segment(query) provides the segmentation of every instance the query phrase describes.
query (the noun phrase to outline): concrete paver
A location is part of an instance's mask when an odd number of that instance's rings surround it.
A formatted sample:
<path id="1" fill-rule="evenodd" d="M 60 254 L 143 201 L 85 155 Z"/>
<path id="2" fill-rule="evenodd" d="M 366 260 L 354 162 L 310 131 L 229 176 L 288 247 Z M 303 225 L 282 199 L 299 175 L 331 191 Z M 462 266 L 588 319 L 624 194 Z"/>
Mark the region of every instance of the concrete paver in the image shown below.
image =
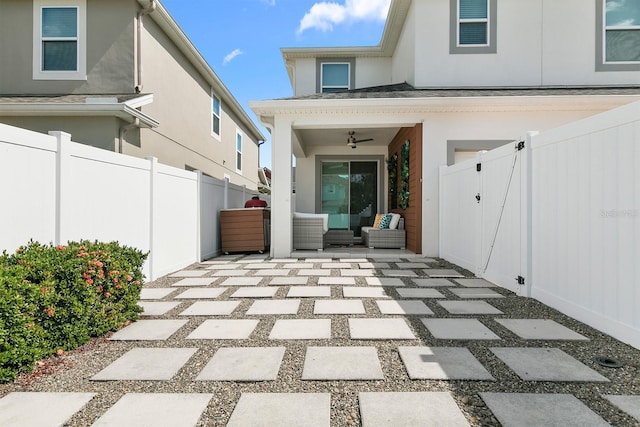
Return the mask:
<path id="1" fill-rule="evenodd" d="M 356 280 L 352 277 L 321 277 L 317 280 L 319 285 L 356 285 Z"/>
<path id="2" fill-rule="evenodd" d="M 91 378 L 94 381 L 127 380 L 169 380 L 182 368 L 198 349 L 196 348 L 133 348 Z"/>
<path id="3" fill-rule="evenodd" d="M 207 270 L 181 270 L 173 273 L 168 276 L 171 277 L 185 278 L 192 277 L 198 277 L 203 276 L 211 272 Z"/>
<path id="4" fill-rule="evenodd" d="M 504 296 L 490 289 L 479 287 L 477 288 L 454 288 L 450 289 L 451 292 L 460 298 L 465 299 L 475 299 L 498 298 L 505 298 Z"/>
<path id="5" fill-rule="evenodd" d="M 479 394 L 502 425 L 518 427 L 532 426 L 566 426 L 581 427 L 588 426 L 592 427 L 609 426 L 603 419 L 592 411 L 573 395 L 567 394 L 502 393 L 490 393 L 486 392 Z"/>
<path id="6" fill-rule="evenodd" d="M 384 319 L 348 319 L 350 333 L 351 339 L 376 340 L 398 339 L 402 340 L 406 339 L 413 340 L 415 336 L 405 320 L 400 318 Z"/>
<path id="7" fill-rule="evenodd" d="M 378 277 L 367 277 L 365 280 L 368 286 L 377 286 L 398 287 L 403 287 L 407 285 L 400 278 Z"/>
<path id="8" fill-rule="evenodd" d="M 398 294 L 403 298 L 423 299 L 440 298 L 445 298 L 445 296 L 440 292 L 434 289 L 427 288 L 421 289 L 409 288 L 397 289 Z"/>
<path id="9" fill-rule="evenodd" d="M 286 315 L 292 315 L 297 313 L 301 302 L 299 299 L 288 299 L 284 300 L 257 300 L 252 304 L 246 313 L 248 315 L 271 315 L 275 314 Z"/>
<path id="10" fill-rule="evenodd" d="M 617 407 L 631 416 L 640 422 L 640 395 L 604 395 L 603 397 L 609 401 Z"/>
<path id="11" fill-rule="evenodd" d="M 314 314 L 318 315 L 337 314 L 365 314 L 365 309 L 361 300 L 316 300 L 314 303 Z"/>
<path id="12" fill-rule="evenodd" d="M 219 349 L 196 378 L 196 380 L 203 381 L 271 381 L 276 380 L 285 351 L 285 347 L 272 347 L 266 348 L 262 347 L 226 347 Z"/>
<path id="13" fill-rule="evenodd" d="M 430 277 L 441 278 L 462 278 L 465 276 L 453 269 L 430 269 L 424 272 Z"/>
<path id="14" fill-rule="evenodd" d="M 276 269 L 278 270 L 255 270 L 255 276 L 268 277 L 270 277 L 288 275 L 290 270 L 280 269 Z"/>
<path id="15" fill-rule="evenodd" d="M 185 290 L 173 298 L 178 299 L 213 299 L 217 298 L 225 292 L 228 288 L 220 287 L 214 288 L 199 288 L 189 289 Z"/>
<path id="16" fill-rule="evenodd" d="M 385 290 L 381 287 L 366 287 L 350 286 L 346 286 L 342 288 L 343 296 L 345 298 L 389 298 Z"/>
<path id="17" fill-rule="evenodd" d="M 381 314 L 394 315 L 430 315 L 434 314 L 432 310 L 425 305 L 422 301 L 400 301 L 393 300 L 389 301 L 376 301 Z"/>
<path id="18" fill-rule="evenodd" d="M 420 287 L 451 287 L 458 286 L 452 282 L 445 278 L 420 278 L 418 279 L 411 279 L 413 283 Z"/>
<path id="19" fill-rule="evenodd" d="M 355 269 L 351 270 L 345 269 L 341 269 L 340 271 L 340 275 L 344 277 L 371 277 L 375 276 L 375 270 L 369 269 Z"/>
<path id="20" fill-rule="evenodd" d="M 240 305 L 240 301 L 197 301 L 180 313 L 180 316 L 225 316 L 229 315 Z"/>
<path id="21" fill-rule="evenodd" d="M 290 277 L 274 277 L 270 280 L 269 285 L 278 285 L 276 286 L 285 285 L 306 285 L 310 279 L 307 277 L 288 276 Z M 277 270 L 280 271 L 282 270 Z"/>
<path id="22" fill-rule="evenodd" d="M 278 287 L 244 287 L 236 290 L 231 296 L 231 298 L 273 298 L 280 288 Z"/>
<path id="23" fill-rule="evenodd" d="M 139 315 L 144 316 L 160 316 L 170 311 L 174 308 L 180 304 L 180 302 L 164 301 L 141 301 L 137 304 L 142 307 L 144 311 Z"/>
<path id="24" fill-rule="evenodd" d="M 246 276 L 249 272 L 249 270 L 242 268 L 244 269 L 226 270 L 220 270 L 213 273 L 213 277 L 237 277 Z"/>
<path id="25" fill-rule="evenodd" d="M 451 395 L 447 392 L 360 392 L 358 396 L 363 427 L 386 427 L 407 426 L 411 427 L 426 426 L 443 426 L 460 427 L 469 425 L 460 409 Z"/>
<path id="26" fill-rule="evenodd" d="M 482 287 L 496 287 L 496 285 L 484 279 L 478 278 L 468 278 L 464 279 L 458 278 L 453 280 L 462 286 L 471 288 Z"/>
<path id="27" fill-rule="evenodd" d="M 212 394 L 184 393 L 128 393 L 123 396 L 102 416 L 94 423 L 91 427 L 108 427 L 112 426 L 127 427 L 154 426 L 161 427 L 192 427 L 197 423 L 212 397 Z"/>
<path id="28" fill-rule="evenodd" d="M 187 323 L 187 320 L 161 319 L 149 319 L 147 320 L 140 320 L 125 327 L 112 335 L 109 340 L 117 341 L 121 340 L 126 341 L 132 341 L 130 340 L 141 341 L 166 340 Z"/>
<path id="29" fill-rule="evenodd" d="M 170 294 L 178 288 L 145 288 L 143 287 L 140 292 L 140 300 L 155 300 L 162 299 Z"/>
<path id="30" fill-rule="evenodd" d="M 204 277 L 206 278 L 198 277 L 193 277 L 191 278 L 185 278 L 177 282 L 172 284 L 172 286 L 182 286 L 186 287 L 197 286 L 207 286 L 215 282 L 219 278 L 213 277 Z"/>
<path id="31" fill-rule="evenodd" d="M 360 347 L 351 346 L 347 347 L 307 347 L 302 376 L 302 380 L 382 380 L 384 377 L 375 347 Z"/>
<path id="32" fill-rule="evenodd" d="M 451 314 L 503 314 L 501 311 L 488 303 L 484 301 L 437 301 L 441 306 Z"/>
<path id="33" fill-rule="evenodd" d="M 271 426 L 304 427 L 329 427 L 330 423 L 331 395 L 327 393 L 243 393 L 240 398 L 226 427 Z M 304 415 L 299 412 L 296 408 L 304 408 Z"/>
<path id="34" fill-rule="evenodd" d="M 418 277 L 418 276 L 414 271 L 410 270 L 388 269 L 390 270 L 380 270 L 381 274 L 385 276 L 406 277 Z"/>
<path id="35" fill-rule="evenodd" d="M 546 319 L 496 319 L 497 322 L 517 335 L 521 338 L 526 339 L 561 340 L 588 340 L 588 338 L 583 336 L 560 324 L 552 320 Z"/>
<path id="36" fill-rule="evenodd" d="M 64 425 L 66 421 L 83 408 L 96 394 L 92 393 L 54 392 L 49 393 L 23 392 L 13 392 L 0 399 L 0 426 L 7 427 L 55 427 Z"/>
<path id="37" fill-rule="evenodd" d="M 187 339 L 247 339 L 258 325 L 259 320 L 249 319 L 221 319 L 219 320 L 206 320 L 192 332 L 187 337 Z"/>
<path id="38" fill-rule="evenodd" d="M 210 265 L 205 268 L 208 270 L 232 270 L 237 269 L 239 268 L 241 264 L 231 263 L 226 263 L 222 264 L 218 264 Z"/>
<path id="39" fill-rule="evenodd" d="M 331 319 L 280 319 L 275 322 L 268 339 L 277 340 L 292 340 L 315 339 L 331 339 Z"/>
<path id="40" fill-rule="evenodd" d="M 331 287 L 327 286 L 290 286 L 287 296 L 288 298 L 315 297 L 331 297 Z"/>
<path id="41" fill-rule="evenodd" d="M 223 281 L 220 285 L 224 287 L 227 286 L 257 286 L 261 282 L 262 278 L 260 277 L 230 277 Z"/>
<path id="42" fill-rule="evenodd" d="M 400 346 L 398 351 L 410 378 L 414 380 L 422 379 L 437 380 L 485 380 L 494 381 L 493 377 L 487 370 L 473 355 L 466 347 L 404 347 Z"/>
<path id="43" fill-rule="evenodd" d="M 430 333 L 437 339 L 460 340 L 498 340 L 501 338 L 476 319 L 421 319 L 422 323 L 426 326 Z"/>

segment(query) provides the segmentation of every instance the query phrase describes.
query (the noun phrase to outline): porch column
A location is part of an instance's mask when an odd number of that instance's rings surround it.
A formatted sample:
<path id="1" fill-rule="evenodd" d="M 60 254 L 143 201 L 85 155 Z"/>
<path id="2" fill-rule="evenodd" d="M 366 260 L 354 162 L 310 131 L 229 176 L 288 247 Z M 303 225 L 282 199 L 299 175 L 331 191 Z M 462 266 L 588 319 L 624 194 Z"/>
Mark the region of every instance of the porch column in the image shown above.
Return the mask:
<path id="1" fill-rule="evenodd" d="M 292 213 L 293 209 L 292 192 L 292 123 L 290 119 L 276 116 L 272 134 L 272 170 L 271 215 L 271 240 L 270 255 L 275 258 L 289 258 L 292 251 Z"/>

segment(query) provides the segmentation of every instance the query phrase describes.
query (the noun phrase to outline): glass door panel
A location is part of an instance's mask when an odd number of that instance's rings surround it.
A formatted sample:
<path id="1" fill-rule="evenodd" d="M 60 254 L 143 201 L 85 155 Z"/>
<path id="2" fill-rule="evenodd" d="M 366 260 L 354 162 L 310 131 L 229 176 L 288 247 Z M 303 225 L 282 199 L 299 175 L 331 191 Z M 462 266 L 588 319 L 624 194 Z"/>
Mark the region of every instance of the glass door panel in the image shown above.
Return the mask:
<path id="1" fill-rule="evenodd" d="M 324 162 L 322 165 L 322 213 L 329 213 L 329 229 L 349 229 L 349 223 L 349 162 Z"/>
<path id="2" fill-rule="evenodd" d="M 361 228 L 364 226 L 372 226 L 377 211 L 378 201 L 378 162 L 372 161 L 363 162 L 353 161 L 350 165 L 350 227 L 354 232 L 354 236 L 361 237 Z"/>

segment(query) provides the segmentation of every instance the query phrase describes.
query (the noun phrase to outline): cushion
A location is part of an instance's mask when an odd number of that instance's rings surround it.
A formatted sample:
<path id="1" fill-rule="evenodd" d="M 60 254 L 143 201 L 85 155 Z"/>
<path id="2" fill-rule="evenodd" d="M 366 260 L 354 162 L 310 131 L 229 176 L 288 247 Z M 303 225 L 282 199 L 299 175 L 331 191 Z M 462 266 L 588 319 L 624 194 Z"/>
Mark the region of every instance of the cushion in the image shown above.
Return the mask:
<path id="1" fill-rule="evenodd" d="M 385 215 L 386 214 L 379 213 L 377 214 L 376 214 L 373 225 L 373 228 L 379 228 L 379 226 L 380 222 Z"/>
<path id="2" fill-rule="evenodd" d="M 304 218 L 322 218 L 323 220 L 323 233 L 326 233 L 328 230 L 328 214 L 303 213 L 299 212 L 295 212 L 293 217 Z"/>
<path id="3" fill-rule="evenodd" d="M 389 227 L 391 229 L 397 229 L 399 223 L 401 218 L 401 215 L 396 213 L 392 213 L 392 218 Z"/>
<path id="4" fill-rule="evenodd" d="M 392 215 L 390 214 L 386 214 L 381 220 L 379 225 L 379 229 L 388 229 L 392 219 Z"/>

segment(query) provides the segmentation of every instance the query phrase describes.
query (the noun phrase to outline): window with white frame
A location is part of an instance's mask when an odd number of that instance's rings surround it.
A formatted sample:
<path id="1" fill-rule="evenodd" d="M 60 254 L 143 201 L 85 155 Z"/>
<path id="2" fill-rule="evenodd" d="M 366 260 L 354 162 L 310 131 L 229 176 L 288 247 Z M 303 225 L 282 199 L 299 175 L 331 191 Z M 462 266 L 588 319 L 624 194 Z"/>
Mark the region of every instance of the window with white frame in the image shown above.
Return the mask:
<path id="1" fill-rule="evenodd" d="M 351 63 L 324 62 L 326 63 L 321 63 L 321 93 L 328 93 L 346 91 L 350 89 L 351 72 L 350 67 Z"/>
<path id="2" fill-rule="evenodd" d="M 496 53 L 497 29 L 496 21 L 497 15 L 497 0 L 450 0 L 450 16 L 451 20 L 450 47 L 450 53 L 454 54 L 461 53 Z"/>
<path id="3" fill-rule="evenodd" d="M 242 172 L 242 159 L 243 141 L 243 137 L 240 131 L 237 131 L 236 136 L 236 169 L 238 172 Z"/>
<path id="4" fill-rule="evenodd" d="M 640 0 L 605 0 L 603 5 L 604 9 L 604 34 L 603 41 L 604 63 L 640 63 Z"/>
<path id="5" fill-rule="evenodd" d="M 220 137 L 221 117 L 221 104 L 220 100 L 216 95 L 212 93 L 211 99 L 212 107 L 212 135 L 217 136 L 215 137 Z"/>
<path id="6" fill-rule="evenodd" d="M 86 0 L 34 0 L 33 19 L 33 78 L 37 80 L 86 80 Z"/>

